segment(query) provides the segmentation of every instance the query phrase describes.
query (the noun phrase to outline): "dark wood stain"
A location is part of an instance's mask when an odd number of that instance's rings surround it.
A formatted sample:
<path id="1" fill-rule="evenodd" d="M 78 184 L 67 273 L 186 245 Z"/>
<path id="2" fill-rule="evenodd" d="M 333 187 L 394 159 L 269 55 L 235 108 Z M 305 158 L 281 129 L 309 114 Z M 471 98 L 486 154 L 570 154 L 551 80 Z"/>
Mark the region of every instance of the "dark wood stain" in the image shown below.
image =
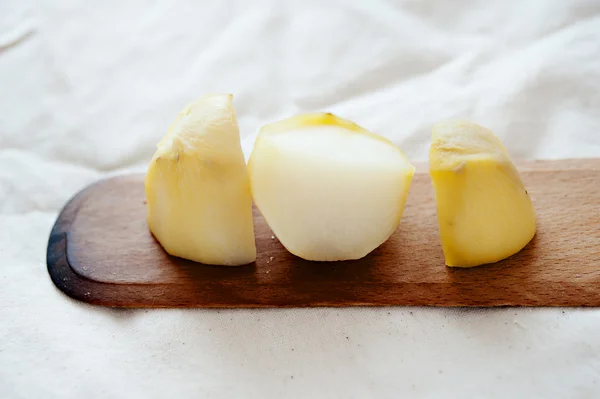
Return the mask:
<path id="1" fill-rule="evenodd" d="M 122 176 L 98 182 L 79 193 L 67 204 L 59 216 L 50 236 L 47 255 L 48 270 L 54 284 L 68 296 L 93 304 L 118 307 L 281 307 L 391 305 L 460 306 L 600 306 L 600 159 L 541 161 L 519 164 L 528 191 L 534 202 L 538 216 L 538 233 L 532 242 L 521 252 L 501 262 L 471 269 L 454 269 L 445 267 L 439 238 L 431 183 L 425 166 L 415 175 L 402 221 L 398 230 L 388 241 L 362 260 L 324 263 L 305 261 L 290 254 L 275 238 L 259 212 L 254 208 L 255 229 L 258 255 L 256 263 L 240 267 L 222 267 L 202 265 L 167 255 L 146 228 L 143 175 Z"/>

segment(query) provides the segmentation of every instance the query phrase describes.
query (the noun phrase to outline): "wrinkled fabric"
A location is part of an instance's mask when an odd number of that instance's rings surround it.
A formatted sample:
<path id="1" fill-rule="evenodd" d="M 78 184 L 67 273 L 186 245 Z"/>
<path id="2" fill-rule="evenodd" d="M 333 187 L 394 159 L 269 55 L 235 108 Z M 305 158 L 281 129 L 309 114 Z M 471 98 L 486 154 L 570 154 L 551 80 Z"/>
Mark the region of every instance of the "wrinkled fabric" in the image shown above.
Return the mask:
<path id="1" fill-rule="evenodd" d="M 364 398 L 430 397 L 463 398 L 600 397 L 600 311 L 593 309 L 498 309 L 382 308 L 254 310 L 112 310 L 73 301 L 55 289 L 46 272 L 45 253 L 49 231 L 62 205 L 81 188 L 107 175 L 144 170 L 157 143 L 181 107 L 206 92 L 232 92 L 247 156 L 260 125 L 301 111 L 330 111 L 394 140 L 413 162 L 426 161 L 431 124 L 443 119 L 466 118 L 485 125 L 497 133 L 515 159 L 552 159 L 600 156 L 600 2 L 596 1 L 287 1 L 138 1 L 118 2 L 62 1 L 44 2 L 0 0 L 0 309 L 0 398 L 210 397 L 215 398 L 325 397 Z"/>

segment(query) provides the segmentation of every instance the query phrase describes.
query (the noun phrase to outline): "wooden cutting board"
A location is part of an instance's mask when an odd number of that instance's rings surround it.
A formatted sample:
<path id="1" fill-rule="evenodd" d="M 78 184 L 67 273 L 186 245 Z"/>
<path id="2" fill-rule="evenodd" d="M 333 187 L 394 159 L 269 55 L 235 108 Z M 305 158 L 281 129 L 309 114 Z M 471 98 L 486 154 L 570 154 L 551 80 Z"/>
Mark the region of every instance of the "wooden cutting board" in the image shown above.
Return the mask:
<path id="1" fill-rule="evenodd" d="M 541 161 L 519 165 L 523 179 L 534 203 L 538 217 L 538 234 L 527 247 L 513 257 L 495 264 L 469 269 L 454 269 L 445 267 L 438 232 L 432 186 L 425 167 L 419 169 L 414 178 L 403 218 L 398 230 L 387 242 L 363 259 L 356 261 L 322 263 L 305 261 L 288 253 L 274 236 L 258 211 L 254 209 L 254 216 L 258 258 L 254 264 L 241 267 L 221 267 L 202 265 L 167 255 L 149 232 L 145 221 L 146 209 L 142 175 L 134 175 L 112 178 L 92 185 L 75 196 L 61 212 L 51 233 L 47 256 L 48 271 L 56 286 L 70 297 L 98 305 L 124 307 L 279 307 L 391 305 L 464 306 L 600 306 L 600 159 Z"/>

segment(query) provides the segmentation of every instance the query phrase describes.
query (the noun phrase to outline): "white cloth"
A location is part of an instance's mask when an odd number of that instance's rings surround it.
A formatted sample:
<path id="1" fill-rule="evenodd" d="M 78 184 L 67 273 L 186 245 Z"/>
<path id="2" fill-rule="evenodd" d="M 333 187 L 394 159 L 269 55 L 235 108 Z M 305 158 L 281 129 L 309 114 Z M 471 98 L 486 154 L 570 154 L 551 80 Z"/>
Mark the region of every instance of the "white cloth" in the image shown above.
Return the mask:
<path id="1" fill-rule="evenodd" d="M 62 205 L 81 188 L 109 174 L 145 169 L 157 143 L 178 111 L 191 100 L 207 92 L 232 92 L 247 152 L 259 125 L 302 111 L 331 111 L 394 140 L 412 161 L 426 161 L 431 123 L 450 117 L 465 117 L 490 127 L 502 138 L 514 158 L 600 157 L 600 1 L 303 1 L 73 1 L 35 2 L 0 0 L 0 398 L 154 397 L 273 398 L 523 397 L 600 397 L 600 309 L 497 309 L 385 308 L 254 310 L 112 310 L 73 301 L 55 289 L 46 272 L 45 253 L 49 231 Z"/>

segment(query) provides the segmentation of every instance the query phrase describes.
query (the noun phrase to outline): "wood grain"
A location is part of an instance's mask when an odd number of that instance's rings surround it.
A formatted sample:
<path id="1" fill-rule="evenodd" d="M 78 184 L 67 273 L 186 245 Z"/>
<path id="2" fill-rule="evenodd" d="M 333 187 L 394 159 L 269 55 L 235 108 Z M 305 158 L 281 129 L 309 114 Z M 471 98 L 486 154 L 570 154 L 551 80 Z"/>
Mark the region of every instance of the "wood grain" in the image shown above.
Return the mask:
<path id="1" fill-rule="evenodd" d="M 99 182 L 82 191 L 67 204 L 58 218 L 51 234 L 48 247 L 48 270 L 55 285 L 71 297 L 94 304 L 123 307 L 279 307 L 391 305 L 464 306 L 600 306 L 600 159 L 541 161 L 519 164 L 523 179 L 534 202 L 538 217 L 538 234 L 523 251 L 501 262 L 472 269 L 453 269 L 445 267 L 439 238 L 431 183 L 424 167 L 417 168 L 400 228 L 388 241 L 362 260 L 325 263 L 304 261 L 288 253 L 273 235 L 256 208 L 254 214 L 258 258 L 254 264 L 241 267 L 221 267 L 202 265 L 167 255 L 149 232 L 146 223 L 142 175 L 121 176 Z"/>

